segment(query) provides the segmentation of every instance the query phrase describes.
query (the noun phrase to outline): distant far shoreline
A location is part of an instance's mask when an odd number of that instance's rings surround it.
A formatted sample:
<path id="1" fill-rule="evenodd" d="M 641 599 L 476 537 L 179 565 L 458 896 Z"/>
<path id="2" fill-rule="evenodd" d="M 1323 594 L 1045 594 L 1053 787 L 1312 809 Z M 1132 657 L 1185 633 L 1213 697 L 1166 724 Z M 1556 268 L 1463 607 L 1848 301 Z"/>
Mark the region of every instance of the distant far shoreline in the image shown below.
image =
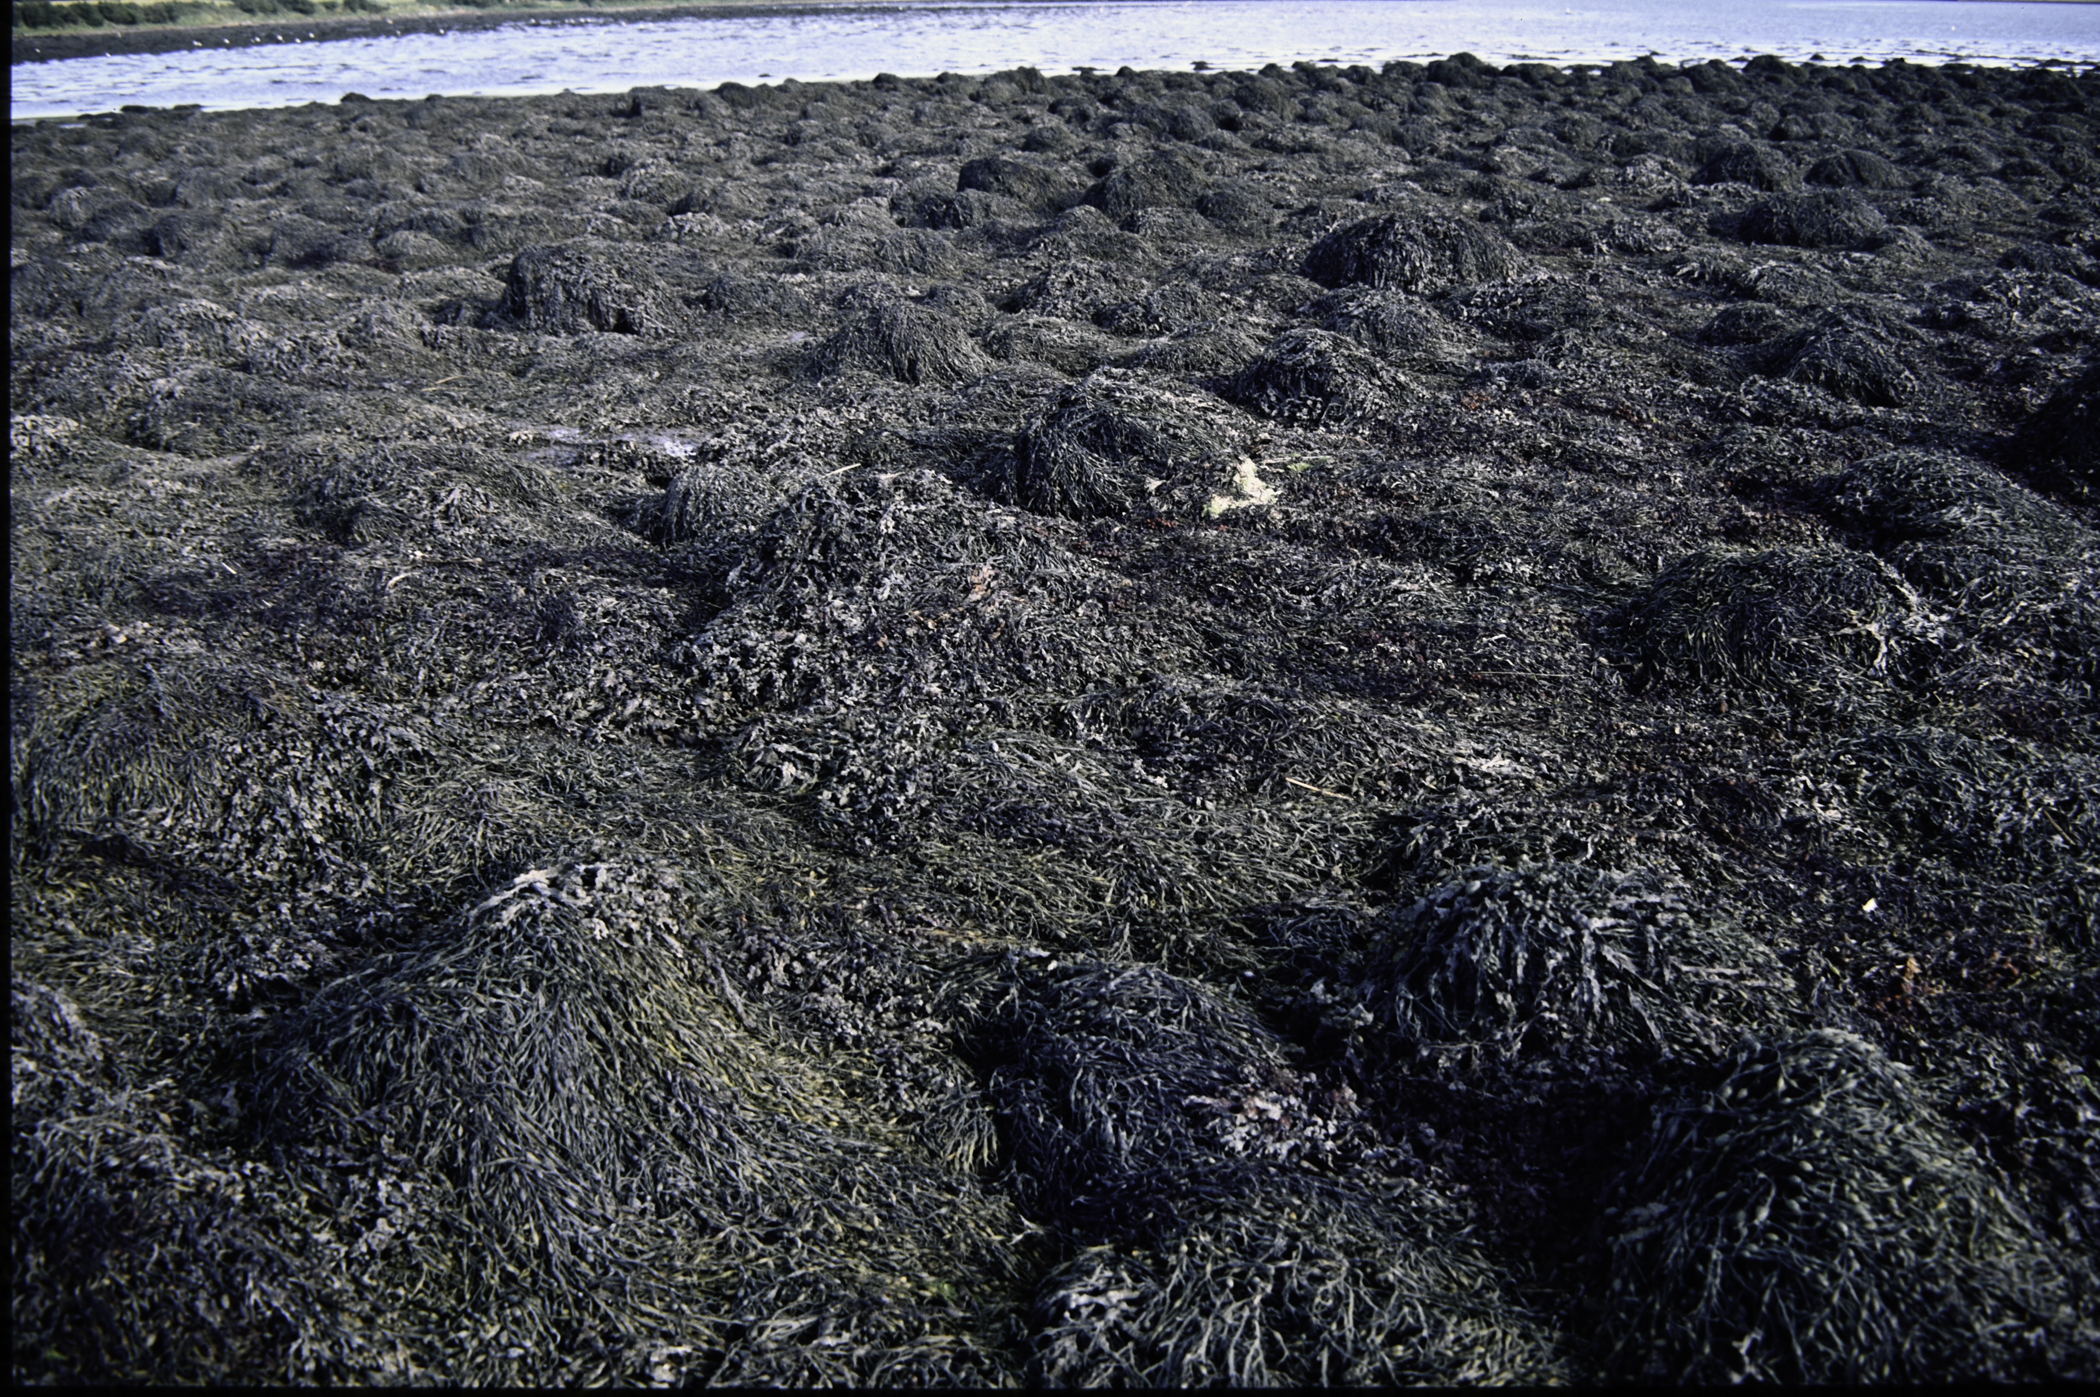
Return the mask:
<path id="1" fill-rule="evenodd" d="M 726 17 L 787 14 L 832 10 L 906 8 L 895 0 L 693 0 L 669 4 L 640 0 L 553 0 L 488 8 L 412 3 L 387 6 L 383 13 L 344 13 L 339 6 L 302 1 L 318 13 L 297 13 L 297 3 L 266 15 L 249 14 L 227 0 L 176 0 L 174 22 L 104 23 L 98 27 L 18 28 L 13 30 L 11 64 L 122 54 L 148 54 L 196 49 L 339 40 L 498 27 L 505 24 L 617 20 L 629 22 L 683 18 L 702 15 Z M 1951 0 L 1955 3 L 2020 3 L 2097 4 L 2100 0 Z M 87 6 L 90 0 L 61 0 L 62 4 Z M 120 4 L 112 8 L 136 11 L 147 7 Z M 260 4 L 278 5 L 279 0 L 256 0 Z"/>
<path id="2" fill-rule="evenodd" d="M 13 31 L 11 64 L 122 54 L 144 54 L 265 44 L 339 40 L 491 28 L 516 23 L 607 20 L 646 21 L 706 15 L 728 17 L 851 9 L 890 9 L 898 6 L 864 0 L 786 0 L 780 3 L 754 3 L 750 0 L 690 0 L 682 4 L 596 0 L 559 0 L 555 3 L 507 5 L 490 9 L 413 4 L 389 7 L 385 13 L 298 13 L 288 8 L 271 15 L 251 16 L 229 3 L 179 4 L 177 22 Z"/>

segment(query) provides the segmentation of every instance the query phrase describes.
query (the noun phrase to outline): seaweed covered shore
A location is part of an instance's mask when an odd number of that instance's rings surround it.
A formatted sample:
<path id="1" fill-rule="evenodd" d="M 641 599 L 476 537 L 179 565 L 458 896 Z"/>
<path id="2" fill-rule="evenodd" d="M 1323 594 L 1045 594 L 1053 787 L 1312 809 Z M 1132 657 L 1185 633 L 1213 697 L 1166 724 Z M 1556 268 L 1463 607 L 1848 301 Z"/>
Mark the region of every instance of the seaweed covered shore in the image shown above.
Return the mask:
<path id="1" fill-rule="evenodd" d="M 13 1375 L 18 1380 L 1103 1384 L 2094 1378 L 2100 1139 L 2100 586 L 2094 431 L 2100 296 L 2093 71 L 1703 64 L 1493 68 L 1463 55 L 1426 65 L 967 78 L 113 116 L 13 130 L 10 378 Z"/>

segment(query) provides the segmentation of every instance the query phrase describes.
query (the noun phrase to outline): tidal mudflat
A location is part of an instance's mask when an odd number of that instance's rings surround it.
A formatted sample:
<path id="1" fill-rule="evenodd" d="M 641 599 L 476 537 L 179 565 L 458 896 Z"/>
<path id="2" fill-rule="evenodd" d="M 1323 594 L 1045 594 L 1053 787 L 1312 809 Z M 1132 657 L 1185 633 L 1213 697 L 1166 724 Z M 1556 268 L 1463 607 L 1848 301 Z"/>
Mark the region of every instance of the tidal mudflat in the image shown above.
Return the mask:
<path id="1" fill-rule="evenodd" d="M 2094 409 L 2100 286 L 2092 71 L 1748 64 L 1493 67 L 1462 56 L 1422 65 L 987 77 L 125 114 L 14 130 L 10 369 L 14 1368 L 17 1381 L 1404 1382 L 2092 1377 L 2100 1165 L 2100 754 Z"/>

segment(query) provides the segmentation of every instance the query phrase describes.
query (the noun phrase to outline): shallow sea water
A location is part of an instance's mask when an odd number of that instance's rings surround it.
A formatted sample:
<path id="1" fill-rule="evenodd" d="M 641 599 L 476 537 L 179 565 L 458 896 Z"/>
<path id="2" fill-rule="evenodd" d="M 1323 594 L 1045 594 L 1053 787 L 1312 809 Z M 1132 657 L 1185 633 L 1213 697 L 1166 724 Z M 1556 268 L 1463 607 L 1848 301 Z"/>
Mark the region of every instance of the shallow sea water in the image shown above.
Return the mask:
<path id="1" fill-rule="evenodd" d="M 637 22 L 581 16 L 457 32 L 305 43 L 289 23 L 283 45 L 25 63 L 12 68 L 11 118 L 19 120 L 111 110 L 124 103 L 239 109 L 335 100 L 348 90 L 376 98 L 624 91 L 635 86 L 696 86 L 791 77 L 805 81 L 998 70 L 1028 63 L 1053 74 L 1088 67 L 1243 69 L 1303 59 L 1344 64 L 1428 58 L 1465 50 L 1496 63 L 1612 61 L 1652 53 L 1674 62 L 1770 52 L 1791 59 L 2017 62 L 2100 62 L 2100 4 L 1911 0 L 1768 0 L 1697 4 L 1682 0 L 1618 0 L 1602 5 L 1537 4 L 1514 0 L 1153 0 L 1137 3 L 928 3 L 828 6 L 776 13 Z"/>

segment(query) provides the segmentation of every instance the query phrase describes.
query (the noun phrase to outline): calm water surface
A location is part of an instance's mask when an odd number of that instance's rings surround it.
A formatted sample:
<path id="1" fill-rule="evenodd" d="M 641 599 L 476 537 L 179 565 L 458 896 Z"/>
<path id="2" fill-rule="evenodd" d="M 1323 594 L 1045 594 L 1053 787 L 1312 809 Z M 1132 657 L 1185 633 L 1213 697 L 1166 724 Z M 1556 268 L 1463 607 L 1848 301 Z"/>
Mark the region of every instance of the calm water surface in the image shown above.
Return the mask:
<path id="1" fill-rule="evenodd" d="M 1978 3 L 1974 0 L 1618 0 L 1605 4 L 1542 4 L 1505 0 L 1109 0 L 1104 4 L 923 2 L 632 23 L 583 17 L 460 32 L 21 64 L 12 69 L 11 115 L 16 120 L 112 110 L 119 105 L 197 103 L 215 110 L 333 101 L 353 89 L 375 98 L 624 91 L 640 85 L 701 86 L 726 81 L 860 79 L 884 70 L 904 75 L 987 72 L 1029 63 L 1053 74 L 1081 67 L 1244 68 L 1302 59 L 1369 64 L 1469 50 L 1490 61 L 1609 61 L 1652 53 L 1673 61 L 1771 52 L 1788 58 L 2037 61 L 2100 62 L 2100 3 Z"/>

